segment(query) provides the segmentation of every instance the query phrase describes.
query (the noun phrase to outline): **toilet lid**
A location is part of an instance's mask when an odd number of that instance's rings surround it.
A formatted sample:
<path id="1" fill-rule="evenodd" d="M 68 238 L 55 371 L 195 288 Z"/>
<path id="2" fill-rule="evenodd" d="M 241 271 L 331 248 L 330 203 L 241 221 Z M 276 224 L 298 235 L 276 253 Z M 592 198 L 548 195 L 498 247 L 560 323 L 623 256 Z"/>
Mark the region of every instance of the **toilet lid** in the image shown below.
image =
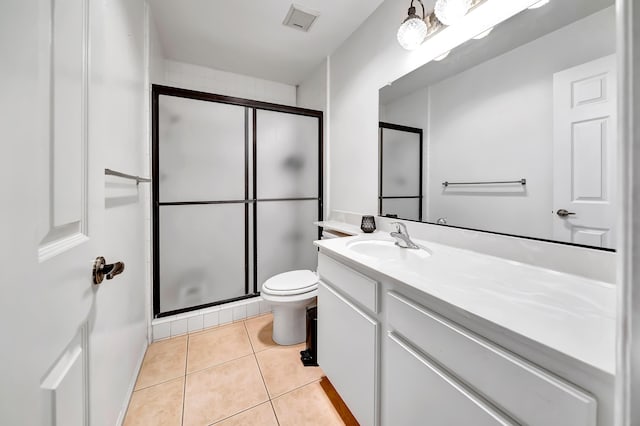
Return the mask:
<path id="1" fill-rule="evenodd" d="M 262 287 L 262 291 L 267 293 L 284 295 L 305 293 L 312 290 L 317 287 L 318 277 L 315 273 L 309 270 L 297 270 L 283 273 L 274 276 L 265 281 Z"/>

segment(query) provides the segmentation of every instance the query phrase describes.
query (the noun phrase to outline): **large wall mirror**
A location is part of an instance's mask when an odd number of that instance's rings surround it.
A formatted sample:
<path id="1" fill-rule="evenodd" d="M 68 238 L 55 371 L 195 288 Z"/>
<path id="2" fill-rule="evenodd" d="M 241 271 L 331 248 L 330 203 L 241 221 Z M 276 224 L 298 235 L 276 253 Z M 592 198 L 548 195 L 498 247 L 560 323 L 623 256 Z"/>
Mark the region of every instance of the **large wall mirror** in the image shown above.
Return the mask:
<path id="1" fill-rule="evenodd" d="M 381 215 L 605 249 L 615 248 L 616 144 L 616 102 L 615 13 L 613 0 L 552 0 L 542 7 L 526 10 L 455 49 L 438 61 L 433 61 L 380 89 L 380 160 L 379 206 Z"/>

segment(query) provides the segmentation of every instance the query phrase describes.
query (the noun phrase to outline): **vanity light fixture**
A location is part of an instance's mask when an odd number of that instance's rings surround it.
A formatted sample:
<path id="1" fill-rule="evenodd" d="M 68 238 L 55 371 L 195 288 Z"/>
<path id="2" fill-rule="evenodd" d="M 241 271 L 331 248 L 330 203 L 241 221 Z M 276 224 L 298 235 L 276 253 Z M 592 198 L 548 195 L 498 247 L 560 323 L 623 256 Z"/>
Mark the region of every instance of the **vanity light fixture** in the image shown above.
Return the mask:
<path id="1" fill-rule="evenodd" d="M 422 9 L 422 17 L 416 14 L 416 8 L 413 6 L 414 0 L 412 0 L 408 12 L 408 17 L 403 22 L 397 32 L 397 40 L 402 47 L 407 50 L 413 50 L 419 47 L 426 38 L 428 31 L 427 23 L 425 21 L 425 15 L 424 6 L 421 0 L 416 0 L 419 2 Z"/>
<path id="2" fill-rule="evenodd" d="M 460 21 L 468 12 L 472 5 L 472 0 L 437 0 L 435 4 L 435 14 L 439 21 L 446 25 L 450 26 Z"/>
<path id="3" fill-rule="evenodd" d="M 541 7 L 549 3 L 551 1 L 549 0 L 541 0 L 528 7 L 528 9 L 536 9 Z"/>
<path id="4" fill-rule="evenodd" d="M 494 27 L 492 27 L 484 31 L 472 38 L 478 40 L 483 38 L 490 34 Z"/>
<path id="5" fill-rule="evenodd" d="M 419 47 L 426 39 L 446 26 L 452 25 L 465 16 L 470 9 L 471 9 L 488 0 L 437 0 L 435 4 L 435 10 L 430 13 L 426 13 L 422 0 L 412 0 L 408 11 L 408 15 L 402 23 L 397 32 L 397 40 L 402 47 L 407 50 L 413 50 Z M 420 4 L 422 11 L 422 16 L 418 15 L 414 6 L 414 1 L 416 1 Z M 492 30 L 490 29 L 475 37 L 480 38 L 486 36 Z"/>

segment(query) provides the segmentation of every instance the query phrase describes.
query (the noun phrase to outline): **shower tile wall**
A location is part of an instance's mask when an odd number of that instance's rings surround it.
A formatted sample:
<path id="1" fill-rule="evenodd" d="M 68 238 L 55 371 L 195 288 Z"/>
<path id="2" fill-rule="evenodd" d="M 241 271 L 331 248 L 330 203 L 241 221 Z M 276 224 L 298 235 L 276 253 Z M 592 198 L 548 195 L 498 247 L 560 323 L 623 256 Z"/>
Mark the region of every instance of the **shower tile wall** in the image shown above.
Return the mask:
<path id="1" fill-rule="evenodd" d="M 271 305 L 263 301 L 261 297 L 258 297 L 220 306 L 216 306 L 165 318 L 154 319 L 152 322 L 152 340 L 157 341 L 172 337 L 195 332 L 240 320 L 271 312 Z"/>

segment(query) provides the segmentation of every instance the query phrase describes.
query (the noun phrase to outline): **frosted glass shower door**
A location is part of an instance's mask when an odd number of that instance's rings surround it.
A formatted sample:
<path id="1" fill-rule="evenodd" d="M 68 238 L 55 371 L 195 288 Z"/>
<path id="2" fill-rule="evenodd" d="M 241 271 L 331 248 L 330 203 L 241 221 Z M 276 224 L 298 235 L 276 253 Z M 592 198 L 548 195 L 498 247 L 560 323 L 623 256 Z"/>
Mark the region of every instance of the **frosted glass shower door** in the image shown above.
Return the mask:
<path id="1" fill-rule="evenodd" d="M 159 254 L 161 283 L 160 288 L 161 312 L 168 312 L 239 297 L 245 295 L 245 210 L 243 204 L 209 204 L 199 205 L 160 206 L 160 250 Z"/>
<path id="2" fill-rule="evenodd" d="M 418 129 L 386 123 L 380 123 L 380 201 L 379 206 L 381 215 L 388 215 L 404 219 L 422 220 L 422 130 Z"/>
<path id="3" fill-rule="evenodd" d="M 299 269 L 317 270 L 317 251 L 312 242 L 318 238 L 318 228 L 312 223 L 318 220 L 320 213 L 320 195 L 321 190 L 319 174 L 320 166 L 320 121 L 318 117 L 306 116 L 272 111 L 256 110 L 256 130 L 257 142 L 256 151 L 256 171 L 255 192 L 257 200 L 255 204 L 257 244 L 256 248 L 257 270 L 257 285 L 259 290 L 265 280 L 278 273 Z"/>
<path id="4" fill-rule="evenodd" d="M 157 233 L 155 278 L 159 284 L 155 287 L 154 306 L 156 313 L 174 312 L 244 296 L 249 293 L 247 241 L 249 237 L 247 197 L 248 193 L 246 170 L 248 161 L 248 142 L 247 119 L 250 111 L 244 107 L 175 96 L 159 95 L 157 112 L 158 134 L 155 154 L 157 163 Z"/>
<path id="5" fill-rule="evenodd" d="M 153 140 L 153 316 L 162 317 L 258 296 L 263 282 L 275 274 L 295 269 L 316 269 L 316 250 L 312 242 L 320 236 L 314 222 L 322 219 L 322 112 L 182 89 L 154 85 L 152 90 Z"/>
<path id="6" fill-rule="evenodd" d="M 161 203 L 182 201 L 197 202 L 206 202 L 216 200 L 245 200 L 245 111 L 244 107 L 171 96 L 159 96 L 159 135 L 158 139 L 159 175 L 159 199 Z"/>

